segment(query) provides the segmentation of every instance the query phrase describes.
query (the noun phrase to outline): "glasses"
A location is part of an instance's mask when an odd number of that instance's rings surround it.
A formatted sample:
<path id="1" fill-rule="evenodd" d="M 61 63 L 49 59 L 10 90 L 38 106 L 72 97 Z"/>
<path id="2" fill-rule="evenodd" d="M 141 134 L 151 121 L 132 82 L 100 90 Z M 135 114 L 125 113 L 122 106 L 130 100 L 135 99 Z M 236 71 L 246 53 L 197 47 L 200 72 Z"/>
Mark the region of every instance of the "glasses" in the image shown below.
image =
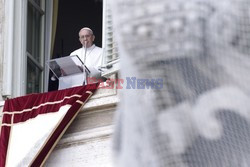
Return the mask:
<path id="1" fill-rule="evenodd" d="M 89 38 L 93 35 L 83 35 L 79 37 L 81 38 L 79 39 Z"/>

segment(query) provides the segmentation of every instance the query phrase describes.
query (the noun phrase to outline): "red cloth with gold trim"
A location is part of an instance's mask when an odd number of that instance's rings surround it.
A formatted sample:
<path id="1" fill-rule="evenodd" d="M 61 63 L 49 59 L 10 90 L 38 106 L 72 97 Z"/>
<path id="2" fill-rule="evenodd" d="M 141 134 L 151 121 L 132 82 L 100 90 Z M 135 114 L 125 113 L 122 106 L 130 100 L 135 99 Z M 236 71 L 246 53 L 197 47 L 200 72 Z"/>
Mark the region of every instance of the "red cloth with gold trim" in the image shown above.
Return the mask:
<path id="1" fill-rule="evenodd" d="M 67 128 L 76 116 L 82 107 L 97 88 L 99 84 L 91 84 L 93 85 L 81 86 L 62 90 L 45 93 L 32 94 L 24 96 L 6 100 L 4 105 L 0 140 L 0 167 L 9 166 L 39 166 L 43 164 L 54 147 Z"/>

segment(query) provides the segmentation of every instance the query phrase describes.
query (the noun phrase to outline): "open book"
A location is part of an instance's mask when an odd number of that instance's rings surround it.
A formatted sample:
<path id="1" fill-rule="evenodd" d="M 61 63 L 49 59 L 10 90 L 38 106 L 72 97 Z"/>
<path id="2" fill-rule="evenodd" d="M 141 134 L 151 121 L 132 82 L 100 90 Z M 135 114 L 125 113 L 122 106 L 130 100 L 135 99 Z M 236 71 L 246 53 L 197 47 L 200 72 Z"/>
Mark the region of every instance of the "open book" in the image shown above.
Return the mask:
<path id="1" fill-rule="evenodd" d="M 58 90 L 64 89 L 68 88 L 87 84 L 87 78 L 90 73 L 90 70 L 85 66 L 81 60 L 77 55 L 72 55 L 74 56 L 68 56 L 60 58 L 49 60 L 47 63 L 49 67 L 49 68 L 53 73 L 55 77 L 59 80 L 59 85 Z"/>
<path id="2" fill-rule="evenodd" d="M 74 56 L 68 56 L 55 59 L 49 60 L 47 63 L 49 67 L 49 68 L 58 79 L 61 77 L 67 76 L 74 75 L 81 73 L 82 73 L 86 70 L 89 74 L 90 73 L 89 69 L 85 66 L 81 60 L 77 55 L 72 55 Z"/>

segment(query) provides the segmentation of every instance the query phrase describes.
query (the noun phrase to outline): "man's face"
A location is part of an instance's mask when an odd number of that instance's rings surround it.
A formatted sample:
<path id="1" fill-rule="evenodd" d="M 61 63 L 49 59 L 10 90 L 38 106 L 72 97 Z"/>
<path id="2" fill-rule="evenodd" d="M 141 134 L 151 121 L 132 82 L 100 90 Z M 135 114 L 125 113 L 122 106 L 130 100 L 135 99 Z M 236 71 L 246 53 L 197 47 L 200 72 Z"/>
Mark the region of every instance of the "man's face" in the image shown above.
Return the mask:
<path id="1" fill-rule="evenodd" d="M 84 29 L 80 31 L 79 34 L 79 39 L 82 45 L 85 47 L 85 43 L 86 41 L 86 46 L 87 48 L 91 47 L 95 38 L 96 37 L 92 34 L 91 33 L 89 30 L 84 30 Z"/>

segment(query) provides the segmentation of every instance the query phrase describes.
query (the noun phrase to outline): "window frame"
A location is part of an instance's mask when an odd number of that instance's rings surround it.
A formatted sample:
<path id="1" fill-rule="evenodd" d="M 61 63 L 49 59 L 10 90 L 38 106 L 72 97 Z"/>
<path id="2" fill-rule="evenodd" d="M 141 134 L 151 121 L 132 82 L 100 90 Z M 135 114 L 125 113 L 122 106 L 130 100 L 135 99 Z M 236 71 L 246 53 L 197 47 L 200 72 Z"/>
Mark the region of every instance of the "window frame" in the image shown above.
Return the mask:
<path id="1" fill-rule="evenodd" d="M 5 12 L 4 13 L 5 18 L 4 27 L 4 50 L 3 57 L 4 61 L 3 66 L 3 73 L 2 98 L 11 98 L 24 95 L 26 94 L 26 89 L 27 81 L 26 83 L 27 73 L 27 66 L 28 56 L 26 51 L 27 47 L 27 25 L 28 3 L 34 4 L 34 0 L 23 0 L 19 1 L 13 0 L 9 0 L 4 3 Z M 45 10 L 45 7 L 54 3 L 50 0 L 41 0 L 41 5 L 42 9 L 46 12 L 42 17 L 41 28 L 42 26 L 41 33 L 42 35 L 39 37 L 41 50 L 40 49 L 41 61 L 41 66 L 43 69 L 41 81 L 41 92 L 44 92 L 46 89 L 46 74 L 48 70 L 45 65 L 45 61 L 49 59 L 50 55 L 47 54 L 49 49 L 45 40 L 49 39 L 45 30 L 45 26 L 51 26 L 50 22 L 46 21 L 48 17 L 52 18 L 51 14 L 53 9 L 51 6 L 49 11 Z M 39 11 L 38 5 L 34 5 Z M 49 14 L 47 17 L 47 11 Z"/>
<path id="2" fill-rule="evenodd" d="M 45 21 L 45 0 L 40 0 L 40 4 L 38 4 L 33 0 L 28 0 L 27 6 L 31 5 L 32 9 L 36 11 L 32 11 L 31 16 L 33 16 L 35 14 L 39 14 L 39 21 L 38 25 L 37 24 L 36 22 L 31 25 L 37 27 L 38 26 L 39 26 L 39 30 L 38 34 L 32 34 L 31 44 L 34 44 L 35 42 L 39 42 L 37 48 L 35 48 L 35 53 L 39 52 L 38 53 L 38 60 L 37 60 L 35 55 L 34 55 L 28 51 L 28 48 L 26 48 L 26 85 L 26 89 L 25 93 L 33 93 L 43 92 L 44 88 L 44 73 L 45 69 L 44 56 L 44 45 Z M 28 87 L 28 81 L 29 71 L 27 71 L 28 67 L 28 61 L 30 61 L 30 65 L 34 66 L 36 71 L 37 69 L 40 75 L 34 77 L 39 77 L 35 79 L 39 81 L 39 88 L 38 92 L 32 92 L 35 90 L 33 90 L 30 92 L 29 91 L 27 87 Z M 29 33 L 27 33 L 26 40 L 26 46 L 28 46 L 28 40 L 31 38 L 28 38 Z M 28 11 L 28 6 L 27 8 L 27 23 L 25 24 L 28 24 L 28 18 L 29 20 Z M 34 21 L 32 17 L 31 20 L 32 18 L 31 22 Z M 31 46 L 31 47 L 33 51 L 33 46 Z M 28 32 L 28 26 L 26 29 L 27 29 Z M 29 32 L 32 33 L 34 32 Z"/>

